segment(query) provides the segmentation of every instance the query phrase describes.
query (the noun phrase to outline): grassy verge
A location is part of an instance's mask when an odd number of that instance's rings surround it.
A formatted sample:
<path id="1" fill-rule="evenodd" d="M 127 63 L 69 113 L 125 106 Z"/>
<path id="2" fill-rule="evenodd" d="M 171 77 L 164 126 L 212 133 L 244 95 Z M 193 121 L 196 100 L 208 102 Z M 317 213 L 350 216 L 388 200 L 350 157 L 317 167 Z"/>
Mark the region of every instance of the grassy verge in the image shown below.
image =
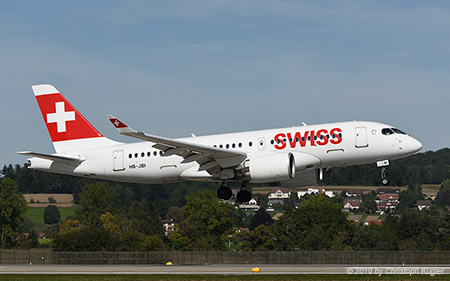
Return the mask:
<path id="1" fill-rule="evenodd" d="M 44 223 L 44 219 L 43 216 L 45 208 L 43 207 L 32 207 L 27 210 L 27 212 L 26 216 L 34 223 Z M 77 207 L 78 206 L 75 206 L 71 207 L 59 207 L 58 209 L 60 212 L 61 216 L 61 220 L 63 220 L 67 218 L 67 216 L 75 215 L 74 214 Z"/>

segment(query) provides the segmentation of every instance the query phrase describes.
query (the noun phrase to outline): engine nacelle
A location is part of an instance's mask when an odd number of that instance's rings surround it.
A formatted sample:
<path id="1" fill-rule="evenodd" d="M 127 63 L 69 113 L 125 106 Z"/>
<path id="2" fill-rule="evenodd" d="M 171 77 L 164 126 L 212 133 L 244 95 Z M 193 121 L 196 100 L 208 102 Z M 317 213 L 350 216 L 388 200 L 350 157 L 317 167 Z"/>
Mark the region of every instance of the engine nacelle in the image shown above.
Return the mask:
<path id="1" fill-rule="evenodd" d="M 292 152 L 293 155 L 295 160 L 296 170 L 297 173 L 302 172 L 304 171 L 318 168 L 322 162 L 319 158 L 313 155 L 307 153 L 299 152 Z"/>
<path id="2" fill-rule="evenodd" d="M 288 180 L 293 179 L 295 176 L 296 168 L 294 155 L 291 153 L 273 153 L 253 159 L 247 162 L 248 171 L 248 175 L 251 179 L 252 182 L 259 183 Z"/>
<path id="3" fill-rule="evenodd" d="M 314 186 L 319 185 L 320 180 L 319 177 L 319 169 L 312 169 L 314 170 L 309 170 L 304 172 L 298 173 L 294 179 L 288 180 L 280 181 L 280 185 L 283 187 L 293 188 L 295 187 L 299 187 Z"/>

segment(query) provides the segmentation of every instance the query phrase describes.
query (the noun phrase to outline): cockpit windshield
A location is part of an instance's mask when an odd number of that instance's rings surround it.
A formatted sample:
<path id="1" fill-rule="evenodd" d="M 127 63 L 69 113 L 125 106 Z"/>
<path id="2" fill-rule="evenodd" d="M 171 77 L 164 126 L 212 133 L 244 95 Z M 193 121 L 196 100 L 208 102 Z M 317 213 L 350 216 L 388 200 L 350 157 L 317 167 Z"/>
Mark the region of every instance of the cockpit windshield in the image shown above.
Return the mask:
<path id="1" fill-rule="evenodd" d="M 389 135 L 397 133 L 398 134 L 402 134 L 406 135 L 406 133 L 399 129 L 395 128 L 383 128 L 382 130 L 382 134 L 385 135 Z"/>
<path id="2" fill-rule="evenodd" d="M 392 128 L 392 129 L 395 133 L 402 134 L 406 135 L 406 133 L 401 130 L 396 128 Z"/>

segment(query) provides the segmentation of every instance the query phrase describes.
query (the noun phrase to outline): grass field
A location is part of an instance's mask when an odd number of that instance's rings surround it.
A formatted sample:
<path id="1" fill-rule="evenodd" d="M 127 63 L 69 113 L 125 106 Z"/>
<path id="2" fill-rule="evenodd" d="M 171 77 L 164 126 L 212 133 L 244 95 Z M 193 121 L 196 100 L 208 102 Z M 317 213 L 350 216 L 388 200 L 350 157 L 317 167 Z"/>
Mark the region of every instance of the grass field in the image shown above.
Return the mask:
<path id="1" fill-rule="evenodd" d="M 15 274 L 0 274 L 0 281 L 7 280 L 29 280 L 38 281 L 57 280 L 66 281 L 79 280 L 84 281 L 88 280 L 99 281 L 139 280 L 163 281 L 168 280 L 202 280 L 206 281 L 213 280 L 225 280 L 229 281 L 252 280 L 272 281 L 297 280 L 450 280 L 450 275 L 438 275 L 434 276 L 424 275 L 380 275 L 353 275 L 341 274 L 337 275 L 331 274 L 303 275 L 257 275 L 259 274 L 238 276 L 232 275 L 147 275 L 139 275 L 135 274 L 125 275 L 83 275 L 61 274 L 51 274 L 47 275 L 39 274 L 31 274 L 27 275 Z"/>
<path id="2" fill-rule="evenodd" d="M 43 216 L 45 208 L 41 207 L 37 208 L 36 207 L 32 207 L 28 209 L 26 216 L 27 217 L 34 223 L 44 223 L 44 219 Z M 73 206 L 74 207 L 58 208 L 60 212 L 61 216 L 61 220 L 63 220 L 68 216 L 70 216 L 74 214 L 77 207 Z"/>

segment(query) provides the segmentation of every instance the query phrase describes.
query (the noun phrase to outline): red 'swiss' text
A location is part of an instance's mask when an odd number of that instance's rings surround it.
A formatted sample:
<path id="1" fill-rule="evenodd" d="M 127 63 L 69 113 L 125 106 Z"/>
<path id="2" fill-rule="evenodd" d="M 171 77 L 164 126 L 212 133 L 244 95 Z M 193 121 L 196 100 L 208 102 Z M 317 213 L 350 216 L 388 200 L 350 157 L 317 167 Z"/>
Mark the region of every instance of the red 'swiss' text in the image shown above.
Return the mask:
<path id="1" fill-rule="evenodd" d="M 326 145 L 329 143 L 334 144 L 338 144 L 342 142 L 342 130 L 339 128 L 334 128 L 329 131 L 329 133 L 327 129 L 314 130 L 301 132 L 289 133 L 280 133 L 276 134 L 273 140 L 274 146 L 276 149 L 281 150 L 286 148 L 288 144 L 292 148 L 296 148 L 297 144 L 301 147 L 304 147 L 308 145 L 313 146 L 317 145 L 322 146 Z"/>

